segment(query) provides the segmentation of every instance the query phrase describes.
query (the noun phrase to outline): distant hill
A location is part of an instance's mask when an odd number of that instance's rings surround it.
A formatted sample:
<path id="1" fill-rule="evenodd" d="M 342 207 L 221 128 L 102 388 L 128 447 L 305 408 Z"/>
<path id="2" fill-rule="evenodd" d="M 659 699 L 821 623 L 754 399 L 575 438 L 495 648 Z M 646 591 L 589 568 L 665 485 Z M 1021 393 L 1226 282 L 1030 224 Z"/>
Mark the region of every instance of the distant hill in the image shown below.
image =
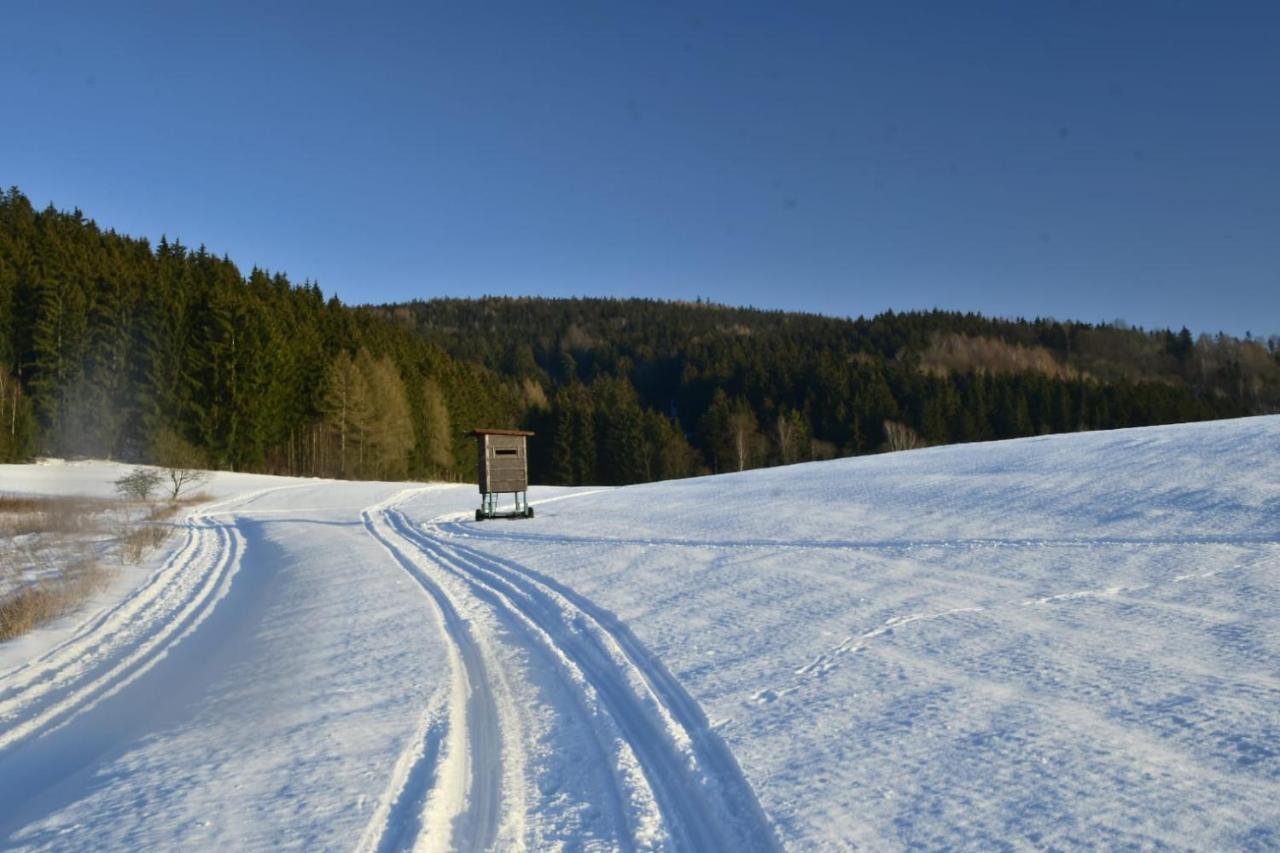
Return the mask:
<path id="1" fill-rule="evenodd" d="M 355 307 L 324 299 L 318 286 L 255 268 L 244 274 L 230 259 L 162 239 L 158 245 L 101 228 L 80 211 L 36 210 L 17 188 L 0 193 L 0 461 L 22 460 L 40 452 L 146 461 L 158 444 L 183 447 L 207 465 L 243 471 L 356 478 L 472 478 L 475 472 L 466 431 L 477 426 L 524 425 L 536 430 L 531 461 L 535 482 L 571 484 L 640 482 L 913 446 L 1079 430 L 1211 419 L 1280 411 L 1280 343 L 1048 320 L 996 320 L 972 314 L 926 312 L 846 319 L 710 305 L 644 300 L 488 298 Z"/>
<path id="2" fill-rule="evenodd" d="M 724 471 L 928 443 L 951 443 L 1048 433 L 1214 419 L 1280 411 L 1280 338 L 1254 342 L 1223 335 L 1193 337 L 1188 330 L 1152 330 L 1051 320 L 1003 320 L 951 312 L 890 313 L 855 320 L 707 304 L 634 299 L 485 298 L 476 300 L 442 299 L 376 307 L 374 311 L 461 360 L 482 364 L 521 383 L 531 408 L 528 423 L 542 432 L 539 477 L 560 483 L 622 483 L 703 471 Z"/>

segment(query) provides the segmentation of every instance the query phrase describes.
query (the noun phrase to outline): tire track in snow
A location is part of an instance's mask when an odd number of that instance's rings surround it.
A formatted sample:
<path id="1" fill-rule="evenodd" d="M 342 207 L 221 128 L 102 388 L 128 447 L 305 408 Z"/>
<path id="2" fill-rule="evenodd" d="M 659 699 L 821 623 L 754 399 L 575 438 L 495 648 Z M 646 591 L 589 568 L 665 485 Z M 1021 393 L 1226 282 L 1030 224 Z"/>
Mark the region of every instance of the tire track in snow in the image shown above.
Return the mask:
<path id="1" fill-rule="evenodd" d="M 422 589 L 437 611 L 449 649 L 452 678 L 447 714 L 443 720 L 434 708 L 428 708 L 418 727 L 411 746 L 398 760 L 387 789 L 357 848 L 364 852 L 397 849 L 486 850 L 495 845 L 502 822 L 504 753 L 503 723 L 511 735 L 511 721 L 502 719 L 492 689 L 492 681 L 479 643 L 445 591 L 432 578 L 385 520 L 383 507 L 418 489 L 404 491 L 360 513 L 366 530 Z"/>
<path id="2" fill-rule="evenodd" d="M 773 850 L 779 846 L 771 826 L 731 753 L 711 728 L 699 706 L 666 669 L 616 617 L 566 587 L 523 566 L 448 541 L 439 533 L 417 529 L 396 508 L 383 510 L 389 524 L 424 553 L 489 597 L 504 603 L 532 627 L 531 638 L 552 645 L 550 651 L 585 679 L 586 687 L 599 701 L 641 766 L 647 784 L 655 797 L 671 842 L 680 850 Z M 636 840 L 641 846 L 653 840 L 651 830 L 645 829 Z"/>
<path id="3" fill-rule="evenodd" d="M 0 675 L 0 749 L 60 727 L 119 691 L 159 662 L 173 646 L 197 628 L 227 592 L 238 567 L 244 540 L 234 528 L 214 521 L 205 515 L 214 508 L 263 495 L 280 487 L 240 495 L 194 511 L 184 520 L 185 538 L 147 582 L 109 610 L 92 619 L 68 639 L 40 657 Z"/>

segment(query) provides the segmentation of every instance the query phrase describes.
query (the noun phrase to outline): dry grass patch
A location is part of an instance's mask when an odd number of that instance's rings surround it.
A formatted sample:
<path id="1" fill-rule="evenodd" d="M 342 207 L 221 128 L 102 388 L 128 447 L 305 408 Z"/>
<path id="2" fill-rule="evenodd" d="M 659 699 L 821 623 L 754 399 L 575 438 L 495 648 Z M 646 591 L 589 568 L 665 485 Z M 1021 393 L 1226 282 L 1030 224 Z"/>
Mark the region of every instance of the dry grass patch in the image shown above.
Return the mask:
<path id="1" fill-rule="evenodd" d="M 5 641 L 21 635 L 76 608 L 106 582 L 107 576 L 96 559 L 85 554 L 66 568 L 60 577 L 47 579 L 20 587 L 0 601 L 0 641 Z"/>
<path id="2" fill-rule="evenodd" d="M 104 565 L 112 559 L 127 565 L 140 563 L 148 553 L 162 546 L 175 528 L 174 517 L 187 508 L 212 499 L 202 492 L 158 502 L 66 496 L 39 496 L 0 494 L 0 641 L 11 639 L 74 610 L 105 583 L 110 573 Z"/>
<path id="3" fill-rule="evenodd" d="M 171 519 L 176 515 L 184 508 L 182 504 L 175 502 L 165 502 L 152 506 L 146 517 L 148 521 L 156 522 L 167 521 Z"/>
<path id="4" fill-rule="evenodd" d="M 0 514 L 25 514 L 38 512 L 47 500 L 45 498 L 17 495 L 12 495 L 0 493 Z"/>
<path id="5" fill-rule="evenodd" d="M 83 534 L 95 532 L 101 529 L 101 515 L 114 506 L 114 502 L 106 499 L 81 497 L 43 497 L 0 495 L 0 535 L 17 536 L 32 534 Z"/>
<path id="6" fill-rule="evenodd" d="M 138 564 L 146 553 L 162 545 L 168 538 L 172 531 L 172 526 L 164 524 L 145 522 L 122 532 L 119 538 L 118 552 L 121 562 L 128 564 Z"/>
<path id="7" fill-rule="evenodd" d="M 80 497 L 0 495 L 0 641 L 11 639 L 74 610 L 105 583 L 110 574 L 103 564 L 111 558 L 126 564 L 138 564 L 151 551 L 163 545 L 175 527 L 171 519 L 185 507 L 209 498 L 202 494 L 159 503 Z"/>

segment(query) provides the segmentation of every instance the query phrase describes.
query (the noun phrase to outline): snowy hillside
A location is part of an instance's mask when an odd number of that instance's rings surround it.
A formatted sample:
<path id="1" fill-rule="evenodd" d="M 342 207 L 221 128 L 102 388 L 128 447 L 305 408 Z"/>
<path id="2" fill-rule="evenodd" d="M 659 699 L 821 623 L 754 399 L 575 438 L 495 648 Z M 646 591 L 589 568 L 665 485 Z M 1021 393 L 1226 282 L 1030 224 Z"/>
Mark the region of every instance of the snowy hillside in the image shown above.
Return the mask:
<path id="1" fill-rule="evenodd" d="M 566 849 L 756 849 L 1108 847 L 1259 849 L 1280 847 L 1280 417 L 932 449 L 611 490 L 535 489 L 535 520 L 474 523 L 475 487 L 333 482 L 218 475 L 210 487 L 215 500 L 184 519 L 173 547 L 146 570 L 123 570 L 114 587 L 83 612 L 0 649 L 0 845 L 37 848 Z M 98 464 L 0 467 L 0 492 L 107 494 L 117 467 Z"/>

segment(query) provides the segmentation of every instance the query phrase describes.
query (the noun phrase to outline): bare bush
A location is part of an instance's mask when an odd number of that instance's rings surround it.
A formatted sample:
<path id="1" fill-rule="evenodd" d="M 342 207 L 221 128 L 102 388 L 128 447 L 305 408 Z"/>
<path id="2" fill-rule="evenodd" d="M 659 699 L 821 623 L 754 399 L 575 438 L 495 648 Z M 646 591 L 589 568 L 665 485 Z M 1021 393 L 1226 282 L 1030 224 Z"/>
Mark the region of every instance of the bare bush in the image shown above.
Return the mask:
<path id="1" fill-rule="evenodd" d="M 147 553 L 163 544 L 171 532 L 171 528 L 167 525 L 150 522 L 144 522 L 125 531 L 119 541 L 119 556 L 122 563 L 132 565 L 139 563 Z"/>
<path id="2" fill-rule="evenodd" d="M 164 480 L 163 472 L 153 468 L 138 468 L 113 482 L 118 494 L 127 499 L 143 502 L 148 502 Z"/>

